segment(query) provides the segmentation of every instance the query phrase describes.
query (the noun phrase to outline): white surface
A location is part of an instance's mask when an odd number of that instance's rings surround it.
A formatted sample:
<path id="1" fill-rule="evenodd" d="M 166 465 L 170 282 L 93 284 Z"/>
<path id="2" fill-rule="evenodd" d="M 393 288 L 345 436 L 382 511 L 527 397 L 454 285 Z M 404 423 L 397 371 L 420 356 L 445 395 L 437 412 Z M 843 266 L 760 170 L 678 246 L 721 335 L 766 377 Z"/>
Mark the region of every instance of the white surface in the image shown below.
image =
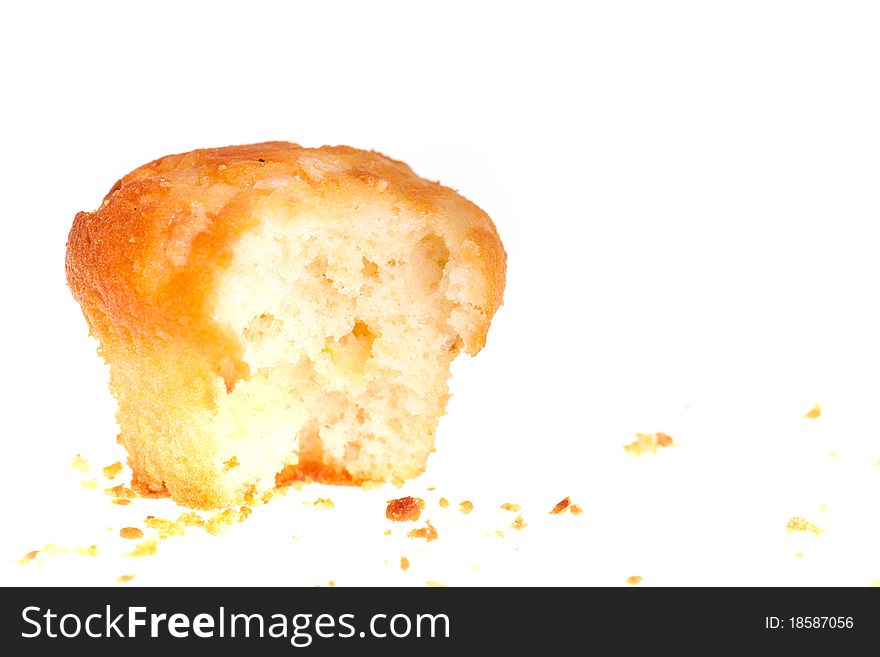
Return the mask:
<path id="1" fill-rule="evenodd" d="M 0 531 L 0 583 L 23 584 L 113 584 L 118 575 L 136 574 L 133 584 L 620 584 L 630 575 L 642 575 L 643 585 L 867 584 L 880 577 L 880 397 L 878 218 L 880 218 L 880 14 L 875 3 L 11 3 L 0 19 L 0 61 L 3 62 L 0 178 L 5 182 L 1 285 L 4 310 L 3 457 L 0 459 L 4 523 Z M 111 505 L 100 490 L 83 490 L 79 480 L 100 476 L 99 468 L 120 457 L 105 373 L 63 277 L 64 244 L 75 211 L 93 208 L 122 173 L 168 152 L 283 138 L 311 146 L 326 143 L 375 148 L 411 164 L 421 174 L 457 188 L 494 217 L 509 253 L 508 290 L 483 354 L 458 361 L 452 397 L 427 473 L 401 490 L 327 489 L 312 485 L 255 510 L 252 518 L 215 539 L 193 529 L 142 560 L 122 556 L 132 545 L 115 536 L 126 525 L 142 526 L 145 514 L 177 517 L 169 501 L 136 500 L 130 507 Z M 441 538 L 430 544 L 406 538 L 403 524 L 385 536 L 384 500 L 407 493 L 422 495 Z M 666 431 L 681 447 L 630 459 L 621 448 L 636 432 Z M 99 546 L 99 558 L 72 553 L 19 565 L 24 553 L 47 544 Z M 819 536 L 786 534 L 790 516 L 802 516 L 826 530 Z M 546 511 L 567 494 L 585 509 L 582 516 L 549 516 Z M 527 527 L 519 532 L 507 527 L 516 515 L 499 509 L 500 502 L 521 504 Z M 71 458 L 81 452 L 94 467 L 88 478 L 70 471 Z M 335 510 L 316 510 L 302 503 L 330 495 Z M 455 507 L 464 498 L 475 502 L 475 512 L 463 517 Z M 802 416 L 818 400 L 825 412 L 815 421 Z M 412 569 L 399 570 L 399 556 L 409 556 Z M 445 510 L 436 505 L 441 494 L 454 504 Z"/>

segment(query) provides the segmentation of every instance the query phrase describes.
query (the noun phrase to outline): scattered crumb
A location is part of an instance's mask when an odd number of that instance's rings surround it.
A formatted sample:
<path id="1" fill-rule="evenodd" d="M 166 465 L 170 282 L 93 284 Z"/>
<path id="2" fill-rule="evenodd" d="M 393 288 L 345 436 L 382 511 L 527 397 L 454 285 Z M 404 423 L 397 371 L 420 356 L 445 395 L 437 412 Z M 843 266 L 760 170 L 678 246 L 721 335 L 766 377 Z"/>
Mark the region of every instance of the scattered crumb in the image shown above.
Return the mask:
<path id="1" fill-rule="evenodd" d="M 407 536 L 410 538 L 424 538 L 427 543 L 437 539 L 438 535 L 437 531 L 430 521 L 426 521 L 426 527 L 414 529 L 408 532 Z"/>
<path id="2" fill-rule="evenodd" d="M 657 447 L 670 447 L 673 443 L 673 439 L 668 435 L 661 432 L 653 434 L 647 434 L 637 433 L 635 441 L 624 446 L 625 452 L 636 457 L 649 452 L 656 455 Z"/>
<path id="3" fill-rule="evenodd" d="M 228 471 L 235 467 L 240 465 L 237 457 L 233 455 L 231 458 L 223 463 L 224 467 L 224 471 Z"/>
<path id="4" fill-rule="evenodd" d="M 658 446 L 663 447 L 667 447 L 673 444 L 673 439 L 669 435 L 659 431 L 656 435 L 656 441 Z"/>
<path id="5" fill-rule="evenodd" d="M 244 500 L 246 504 L 255 504 L 256 502 L 255 497 L 257 493 L 256 486 L 252 484 L 245 489 Z M 279 490 L 284 490 L 286 495 L 287 485 L 283 488 Z"/>
<path id="6" fill-rule="evenodd" d="M 522 516 L 519 514 L 512 524 L 511 522 L 510 527 L 516 530 L 520 530 L 524 529 L 527 525 Z"/>
<path id="7" fill-rule="evenodd" d="M 443 497 L 442 496 L 439 500 L 439 504 L 441 508 L 448 508 L 450 504 L 447 498 Z"/>
<path id="8" fill-rule="evenodd" d="M 134 579 L 136 575 L 130 574 L 124 574 L 120 576 L 119 576 L 116 581 L 118 583 L 123 583 L 128 582 Z"/>
<path id="9" fill-rule="evenodd" d="M 415 521 L 419 519 L 421 512 L 426 506 L 423 499 L 408 496 L 403 498 L 389 500 L 386 509 L 386 518 L 394 522 L 411 521 Z"/>
<path id="10" fill-rule="evenodd" d="M 317 508 L 328 510 L 333 509 L 335 505 L 331 498 L 318 498 L 313 502 L 313 506 Z"/>
<path id="11" fill-rule="evenodd" d="M 80 481 L 80 485 L 87 490 L 91 490 L 97 488 L 98 484 L 96 480 L 93 479 L 89 480 Z"/>
<path id="12" fill-rule="evenodd" d="M 164 540 L 172 536 L 181 536 L 185 534 L 184 525 L 179 520 L 176 522 L 168 519 L 151 516 L 147 516 L 145 520 L 145 525 L 149 528 L 156 530 L 160 539 Z"/>
<path id="13" fill-rule="evenodd" d="M 144 537 L 144 533 L 141 529 L 134 527 L 124 527 L 119 530 L 119 534 L 121 538 L 128 539 L 139 539 Z M 151 517 L 148 517 L 147 522 L 147 526 L 150 526 Z"/>
<path id="14" fill-rule="evenodd" d="M 426 490 L 428 492 L 432 492 L 437 489 L 436 488 L 435 486 L 430 486 L 432 487 L 427 487 Z"/>
<path id="15" fill-rule="evenodd" d="M 827 509 L 827 504 L 823 503 L 821 505 L 820 503 L 819 510 L 821 512 L 825 512 Z"/>
<path id="16" fill-rule="evenodd" d="M 822 412 L 821 407 L 819 403 L 815 403 L 811 409 L 805 414 L 804 419 L 815 419 L 820 417 Z"/>
<path id="17" fill-rule="evenodd" d="M 390 529 L 386 529 L 384 532 L 384 535 L 388 536 L 392 534 L 392 532 Z"/>
<path id="18" fill-rule="evenodd" d="M 331 588 L 336 586 L 335 581 L 333 580 L 329 580 L 328 582 L 328 586 L 331 587 Z"/>
<path id="19" fill-rule="evenodd" d="M 448 585 L 434 580 L 426 580 L 426 586 L 429 587 L 440 587 L 444 588 L 449 586 Z"/>
<path id="20" fill-rule="evenodd" d="M 84 474 L 90 472 L 90 467 L 86 459 L 82 457 L 78 452 L 73 459 L 71 465 L 71 467 L 74 471 L 79 472 Z"/>
<path id="21" fill-rule="evenodd" d="M 145 539 L 136 545 L 134 550 L 125 556 L 138 557 L 151 556 L 155 554 L 158 548 L 158 539 Z"/>
<path id="22" fill-rule="evenodd" d="M 39 550 L 34 550 L 27 553 L 20 559 L 19 563 L 23 565 L 28 563 L 38 556 L 40 552 Z"/>
<path id="23" fill-rule="evenodd" d="M 502 530 L 498 529 L 495 530 L 495 535 L 500 538 L 504 538 L 505 535 L 504 534 Z"/>
<path id="24" fill-rule="evenodd" d="M 176 523 L 186 526 L 205 527 L 205 521 L 198 513 L 192 512 L 187 512 L 180 515 Z"/>
<path id="25" fill-rule="evenodd" d="M 518 512 L 521 508 L 519 504 L 511 503 L 508 502 L 501 504 L 500 508 L 507 511 Z"/>
<path id="26" fill-rule="evenodd" d="M 234 524 L 244 522 L 250 514 L 251 510 L 250 507 L 243 506 L 238 509 L 227 509 L 213 514 L 205 523 L 204 528 L 210 534 L 215 536 Z"/>
<path id="27" fill-rule="evenodd" d="M 793 556 L 798 559 L 803 558 L 804 554 L 803 552 L 796 552 L 792 554 L 794 555 Z"/>
<path id="28" fill-rule="evenodd" d="M 47 544 L 40 550 L 33 550 L 24 555 L 19 561 L 20 565 L 26 565 L 38 557 L 41 557 L 41 561 L 46 558 L 54 557 L 74 551 L 84 556 L 97 557 L 99 553 L 97 545 L 83 546 L 78 546 L 74 548 L 68 548 L 59 546 L 55 544 Z"/>
<path id="29" fill-rule="evenodd" d="M 123 469 L 122 463 L 118 461 L 103 468 L 102 471 L 105 478 L 109 479 L 113 479 L 121 473 Z"/>
<path id="30" fill-rule="evenodd" d="M 807 532 L 811 533 L 815 536 L 818 536 L 822 530 L 812 523 L 800 517 L 792 517 L 788 522 L 786 526 L 788 533 L 799 532 Z"/>
<path id="31" fill-rule="evenodd" d="M 631 576 L 626 579 L 626 583 L 630 585 L 635 585 L 639 584 L 642 580 L 642 576 L 640 576 L 634 575 L 636 576 Z"/>
<path id="32" fill-rule="evenodd" d="M 471 501 L 464 501 L 459 504 L 459 509 L 461 513 L 467 515 L 473 510 L 474 506 Z"/>
<path id="33" fill-rule="evenodd" d="M 114 487 L 104 489 L 106 494 L 111 497 L 113 503 L 119 505 L 125 505 L 130 504 L 131 499 L 137 498 L 137 493 L 130 488 L 122 484 L 119 485 Z"/>
<path id="34" fill-rule="evenodd" d="M 570 497 L 567 496 L 555 505 L 549 514 L 560 514 L 566 511 L 571 504 Z"/>
<path id="35" fill-rule="evenodd" d="M 67 552 L 68 550 L 59 546 L 55 544 L 48 544 L 44 546 L 42 551 L 43 555 L 47 557 L 53 557 Z"/>
<path id="36" fill-rule="evenodd" d="M 407 557 L 403 556 L 400 559 L 400 566 L 401 570 L 406 571 L 409 569 L 410 565 L 409 559 Z"/>
<path id="37" fill-rule="evenodd" d="M 579 505 L 575 504 L 571 504 L 569 508 L 570 511 L 572 515 L 579 515 L 583 513 L 583 510 Z"/>

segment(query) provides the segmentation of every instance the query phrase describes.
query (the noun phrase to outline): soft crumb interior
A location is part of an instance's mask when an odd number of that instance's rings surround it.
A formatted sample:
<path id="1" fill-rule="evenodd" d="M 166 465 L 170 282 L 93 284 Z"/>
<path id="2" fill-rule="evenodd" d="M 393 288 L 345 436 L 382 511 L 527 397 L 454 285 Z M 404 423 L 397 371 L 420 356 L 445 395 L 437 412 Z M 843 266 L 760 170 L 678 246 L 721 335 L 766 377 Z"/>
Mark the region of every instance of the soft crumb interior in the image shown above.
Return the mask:
<path id="1" fill-rule="evenodd" d="M 260 226 L 244 235 L 235 246 L 233 261 L 218 283 L 214 318 L 242 339 L 250 378 L 238 381 L 231 392 L 220 394 L 208 421 L 218 444 L 214 464 L 227 491 L 271 487 L 280 471 L 303 472 L 315 467 L 357 480 L 403 479 L 419 474 L 433 445 L 434 429 L 448 397 L 446 382 L 450 363 L 462 346 L 460 315 L 470 309 L 460 302 L 462 283 L 475 274 L 451 261 L 448 240 L 421 217 L 390 213 L 387 208 L 360 208 L 355 215 L 334 220 L 302 213 L 293 219 L 282 212 L 264 212 Z"/>

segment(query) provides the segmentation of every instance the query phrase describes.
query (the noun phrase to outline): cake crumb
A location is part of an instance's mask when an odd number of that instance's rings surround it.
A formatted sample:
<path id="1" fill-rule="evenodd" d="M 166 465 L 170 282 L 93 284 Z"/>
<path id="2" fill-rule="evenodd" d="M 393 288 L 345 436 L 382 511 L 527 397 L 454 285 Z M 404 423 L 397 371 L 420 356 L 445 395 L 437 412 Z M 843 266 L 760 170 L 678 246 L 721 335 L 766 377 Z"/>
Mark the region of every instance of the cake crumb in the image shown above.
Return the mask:
<path id="1" fill-rule="evenodd" d="M 334 503 L 331 498 L 322 498 L 318 497 L 312 504 L 317 508 L 328 510 L 335 507 Z"/>
<path id="2" fill-rule="evenodd" d="M 811 533 L 815 536 L 819 536 L 822 530 L 812 523 L 801 517 L 791 517 L 786 526 L 786 528 L 788 533 L 798 532 Z"/>
<path id="3" fill-rule="evenodd" d="M 460 503 L 459 508 L 460 513 L 465 515 L 469 514 L 473 510 L 474 506 L 471 501 L 464 501 Z"/>
<path id="4" fill-rule="evenodd" d="M 414 529 L 408 532 L 407 536 L 410 538 L 424 538 L 427 543 L 437 539 L 438 535 L 437 531 L 430 521 L 426 521 L 426 527 Z"/>
<path id="5" fill-rule="evenodd" d="M 119 576 L 116 580 L 117 583 L 123 583 L 128 582 L 134 579 L 136 575 L 130 574 L 124 574 Z"/>
<path id="6" fill-rule="evenodd" d="M 394 522 L 415 521 L 419 519 L 421 512 L 426 507 L 424 499 L 408 496 L 403 498 L 389 500 L 387 504 L 386 513 L 386 518 Z"/>
<path id="7" fill-rule="evenodd" d="M 554 515 L 560 514 L 566 511 L 571 503 L 570 498 L 571 497 L 567 496 L 557 503 L 549 513 L 549 514 Z"/>
<path id="8" fill-rule="evenodd" d="M 27 564 L 38 556 L 41 550 L 33 550 L 24 555 L 20 560 L 19 563 L 23 565 Z"/>
<path id="9" fill-rule="evenodd" d="M 442 508 L 448 508 L 450 504 L 448 499 L 444 497 L 440 497 L 439 500 L 439 506 Z"/>
<path id="10" fill-rule="evenodd" d="M 583 510 L 579 505 L 575 504 L 571 504 L 569 508 L 570 511 L 572 515 L 579 515 L 583 513 Z"/>
<path id="11" fill-rule="evenodd" d="M 165 540 L 172 536 L 181 536 L 185 534 L 184 526 L 178 521 L 173 521 L 169 519 L 150 516 L 145 519 L 145 525 L 149 528 L 156 530 L 160 539 Z"/>
<path id="12" fill-rule="evenodd" d="M 662 432 L 658 432 L 656 435 L 656 441 L 658 446 L 663 447 L 667 447 L 673 445 L 673 439 L 668 435 Z"/>
<path id="13" fill-rule="evenodd" d="M 331 588 L 336 586 L 335 581 L 333 580 L 329 580 L 328 582 L 328 586 L 331 587 Z"/>
<path id="14" fill-rule="evenodd" d="M 638 585 L 642 580 L 642 576 L 634 575 L 635 576 L 631 576 L 626 579 L 626 583 L 630 585 Z"/>
<path id="15" fill-rule="evenodd" d="M 234 454 L 232 457 L 223 463 L 224 467 L 224 471 L 228 472 L 231 469 L 240 465 L 237 458 Z"/>
<path id="16" fill-rule="evenodd" d="M 98 487 L 97 481 L 93 479 L 89 480 L 80 481 L 80 485 L 87 490 L 92 490 Z"/>
<path id="17" fill-rule="evenodd" d="M 387 529 L 384 531 L 384 535 L 389 536 L 393 533 L 392 532 L 391 529 Z"/>
<path id="18" fill-rule="evenodd" d="M 77 553 L 84 556 L 95 557 L 99 556 L 99 551 L 98 546 L 93 544 L 89 546 L 79 546 L 75 548 Z"/>
<path id="19" fill-rule="evenodd" d="M 114 487 L 104 489 L 106 494 L 111 497 L 113 504 L 122 505 L 126 505 L 130 504 L 131 500 L 137 497 L 137 493 L 132 489 L 122 484 Z"/>
<path id="20" fill-rule="evenodd" d="M 501 509 L 514 512 L 518 512 L 521 508 L 520 504 L 506 502 L 500 505 Z"/>
<path id="21" fill-rule="evenodd" d="M 827 504 L 823 503 L 821 505 L 820 503 L 819 510 L 821 512 L 825 512 L 827 509 Z"/>
<path id="22" fill-rule="evenodd" d="M 657 447 L 668 447 L 673 444 L 673 440 L 671 436 L 661 432 L 650 434 L 637 433 L 635 441 L 624 446 L 624 450 L 629 454 L 635 456 L 640 456 L 649 452 L 656 455 Z"/>
<path id="23" fill-rule="evenodd" d="M 794 555 L 793 556 L 798 559 L 803 558 L 804 554 L 803 552 L 796 552 L 792 554 Z"/>
<path id="24" fill-rule="evenodd" d="M 139 539 L 144 537 L 144 533 L 141 529 L 134 527 L 124 527 L 119 530 L 119 534 L 121 538 L 128 539 Z M 149 523 L 149 517 L 148 520 L 148 526 L 150 526 Z"/>
<path id="25" fill-rule="evenodd" d="M 429 587 L 445 588 L 449 586 L 448 585 L 444 583 L 438 581 L 432 580 L 426 580 L 426 586 Z"/>
<path id="26" fill-rule="evenodd" d="M 90 467 L 86 459 L 81 456 L 78 452 L 73 459 L 71 463 L 71 468 L 75 471 L 84 474 L 90 472 Z"/>
<path id="27" fill-rule="evenodd" d="M 522 515 L 518 515 L 516 519 L 511 523 L 510 527 L 516 530 L 521 530 L 525 528 L 527 524 L 523 519 Z"/>
<path id="28" fill-rule="evenodd" d="M 408 558 L 404 556 L 403 555 L 400 559 L 400 566 L 401 570 L 406 571 L 408 570 L 410 566 L 410 562 Z"/>
<path id="29" fill-rule="evenodd" d="M 63 548 L 55 544 L 48 544 L 44 546 L 41 552 L 46 557 L 53 557 L 68 552 L 67 548 Z"/>
<path id="30" fill-rule="evenodd" d="M 804 416 L 804 419 L 816 419 L 820 417 L 822 413 L 821 405 L 817 402 L 813 406 Z"/>
<path id="31" fill-rule="evenodd" d="M 502 530 L 498 529 L 495 530 L 495 535 L 500 538 L 504 538 L 505 536 Z"/>
<path id="32" fill-rule="evenodd" d="M 187 512 L 180 515 L 176 522 L 184 526 L 205 527 L 205 520 L 198 513 L 192 512 Z"/>
<path id="33" fill-rule="evenodd" d="M 431 487 L 427 487 L 426 490 L 428 492 L 432 492 L 436 490 L 436 487 L 434 486 L 429 486 Z"/>
<path id="34" fill-rule="evenodd" d="M 229 508 L 214 514 L 204 523 L 204 529 L 210 534 L 215 536 L 224 531 L 233 524 L 244 522 L 250 514 L 251 510 L 250 507 L 243 506 L 238 509 Z"/>
<path id="35" fill-rule="evenodd" d="M 123 469 L 122 463 L 118 461 L 101 469 L 105 478 L 109 479 L 113 479 L 121 473 Z"/>
<path id="36" fill-rule="evenodd" d="M 146 539 L 137 544 L 132 552 L 126 554 L 126 556 L 135 557 L 153 556 L 157 551 L 158 547 L 158 539 Z"/>

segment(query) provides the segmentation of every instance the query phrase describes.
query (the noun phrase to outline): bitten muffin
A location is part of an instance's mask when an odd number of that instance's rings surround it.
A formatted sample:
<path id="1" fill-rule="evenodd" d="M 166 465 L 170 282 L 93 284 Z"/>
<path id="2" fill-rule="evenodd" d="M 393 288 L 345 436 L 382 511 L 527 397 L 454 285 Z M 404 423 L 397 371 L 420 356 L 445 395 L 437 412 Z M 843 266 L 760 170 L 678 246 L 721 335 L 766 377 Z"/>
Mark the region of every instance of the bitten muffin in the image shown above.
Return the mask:
<path id="1" fill-rule="evenodd" d="M 416 176 L 408 166 L 377 153 L 345 147 L 304 148 L 289 142 L 268 143 L 203 150 L 161 158 L 128 174 L 113 186 L 97 211 L 77 214 L 67 244 L 67 281 L 110 368 L 110 386 L 118 404 L 119 440 L 128 451 L 134 486 L 143 495 L 166 496 L 191 507 L 210 508 L 249 502 L 254 495 L 298 479 L 357 484 L 369 481 L 401 481 L 421 474 L 433 449 L 435 430 L 448 398 L 449 365 L 461 349 L 474 356 L 483 347 L 491 319 L 502 302 L 507 257 L 493 223 L 482 210 L 452 190 Z"/>

